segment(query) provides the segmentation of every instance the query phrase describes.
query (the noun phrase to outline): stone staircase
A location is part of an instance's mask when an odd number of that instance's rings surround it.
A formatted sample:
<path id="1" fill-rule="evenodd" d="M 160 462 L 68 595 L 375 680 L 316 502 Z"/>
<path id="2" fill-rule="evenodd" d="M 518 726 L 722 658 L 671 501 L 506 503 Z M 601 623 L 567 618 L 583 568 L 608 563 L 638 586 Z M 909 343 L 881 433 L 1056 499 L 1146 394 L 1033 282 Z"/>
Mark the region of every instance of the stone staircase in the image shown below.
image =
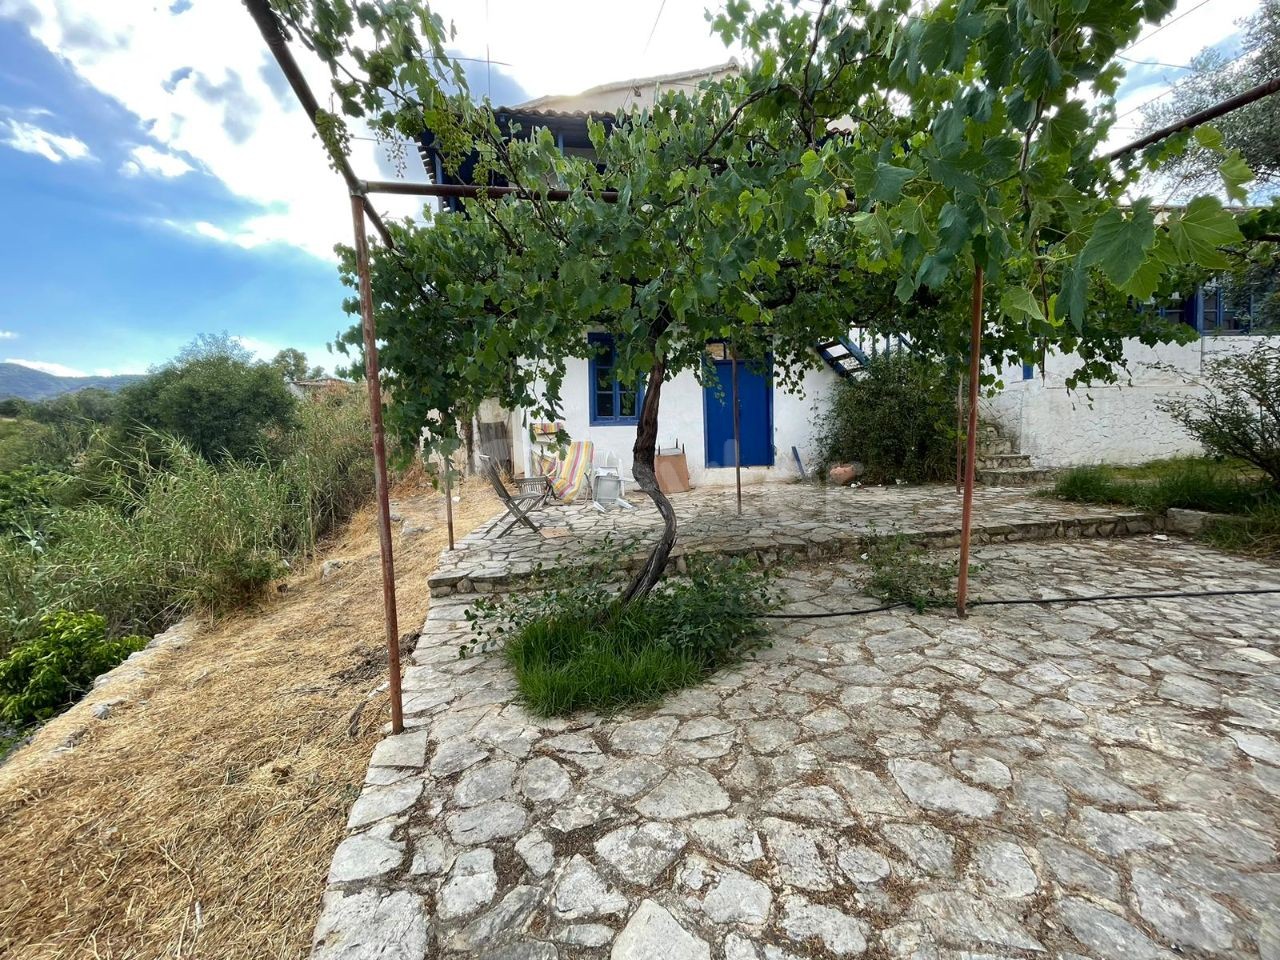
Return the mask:
<path id="1" fill-rule="evenodd" d="M 976 479 L 983 484 L 1004 486 L 1027 485 L 1049 481 L 1053 475 L 1052 469 L 1034 467 L 1029 456 L 1016 451 L 1014 441 L 1002 435 L 993 424 L 980 424 L 977 446 Z"/>

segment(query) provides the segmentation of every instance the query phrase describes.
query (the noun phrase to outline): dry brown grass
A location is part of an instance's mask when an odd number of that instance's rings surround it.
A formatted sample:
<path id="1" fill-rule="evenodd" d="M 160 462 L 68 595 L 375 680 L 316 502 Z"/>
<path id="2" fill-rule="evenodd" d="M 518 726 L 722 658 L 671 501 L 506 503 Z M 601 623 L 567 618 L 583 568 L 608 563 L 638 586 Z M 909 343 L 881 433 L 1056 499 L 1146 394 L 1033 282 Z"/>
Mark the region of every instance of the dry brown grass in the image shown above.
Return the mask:
<path id="1" fill-rule="evenodd" d="M 245 613 L 202 627 L 188 647 L 155 658 L 152 673 L 127 689 L 128 700 L 105 721 L 89 720 L 86 704 L 49 723 L 34 741 L 0 769 L 0 956 L 7 958 L 295 958 L 306 957 L 329 862 L 389 709 L 385 693 L 367 703 L 354 736 L 348 730 L 353 712 L 384 677 L 385 655 L 375 516 L 369 508 L 324 553 L 353 561 L 322 585 L 317 564 L 294 577 L 286 590 Z M 429 602 L 425 582 L 446 542 L 443 520 L 432 529 L 397 546 L 398 607 L 402 633 L 418 629 Z M 459 536 L 496 512 L 496 499 L 474 483 L 463 489 L 455 511 Z M 74 750 L 58 754 L 57 746 L 78 736 Z"/>

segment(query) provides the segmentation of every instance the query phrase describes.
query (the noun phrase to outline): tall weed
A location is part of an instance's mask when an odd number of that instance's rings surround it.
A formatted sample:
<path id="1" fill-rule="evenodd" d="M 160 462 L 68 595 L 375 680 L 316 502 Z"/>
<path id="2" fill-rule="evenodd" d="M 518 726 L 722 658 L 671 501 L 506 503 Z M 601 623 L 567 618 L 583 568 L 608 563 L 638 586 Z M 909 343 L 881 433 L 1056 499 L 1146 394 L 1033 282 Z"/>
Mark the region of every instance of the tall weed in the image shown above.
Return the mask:
<path id="1" fill-rule="evenodd" d="M 362 395 L 356 390 L 338 399 L 303 404 L 297 426 L 282 439 L 279 460 L 209 462 L 183 441 L 155 433 L 133 448 L 99 449 L 86 499 L 60 510 L 49 520 L 39 543 L 0 546 L 0 648 L 31 638 L 43 616 L 58 610 L 95 611 L 106 619 L 110 635 L 157 632 L 191 610 L 223 611 L 255 598 L 267 583 L 283 575 L 290 565 L 311 555 L 319 539 L 350 516 L 373 492 L 366 414 Z"/>

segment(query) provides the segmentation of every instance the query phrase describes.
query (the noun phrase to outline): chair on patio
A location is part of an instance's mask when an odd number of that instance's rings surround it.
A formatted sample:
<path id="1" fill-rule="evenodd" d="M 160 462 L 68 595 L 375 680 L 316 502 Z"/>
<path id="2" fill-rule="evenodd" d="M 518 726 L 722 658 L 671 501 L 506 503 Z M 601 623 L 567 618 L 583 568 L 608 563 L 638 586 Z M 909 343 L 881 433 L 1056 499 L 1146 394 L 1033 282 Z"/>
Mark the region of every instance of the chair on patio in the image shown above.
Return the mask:
<path id="1" fill-rule="evenodd" d="M 545 455 L 540 458 L 540 465 L 549 482 L 552 493 L 557 499 L 566 504 L 573 502 L 584 487 L 591 493 L 594 446 L 593 441 L 570 441 L 561 459 L 554 459 Z"/>
<path id="2" fill-rule="evenodd" d="M 624 498 L 625 490 L 620 463 L 615 453 L 611 452 L 607 455 L 605 467 L 595 467 L 591 479 L 593 503 L 597 510 L 604 512 L 615 506 L 627 510 L 636 509 Z"/>
<path id="3" fill-rule="evenodd" d="M 509 517 L 514 518 L 496 537 L 500 538 L 511 531 L 518 524 L 523 524 L 536 534 L 540 530 L 527 515 L 544 505 L 553 491 L 548 477 L 525 478 L 517 480 L 518 493 L 513 494 L 506 488 L 493 457 L 481 454 L 478 458 L 483 473 L 506 508 L 505 512 L 486 529 L 484 536 L 488 535 Z"/>

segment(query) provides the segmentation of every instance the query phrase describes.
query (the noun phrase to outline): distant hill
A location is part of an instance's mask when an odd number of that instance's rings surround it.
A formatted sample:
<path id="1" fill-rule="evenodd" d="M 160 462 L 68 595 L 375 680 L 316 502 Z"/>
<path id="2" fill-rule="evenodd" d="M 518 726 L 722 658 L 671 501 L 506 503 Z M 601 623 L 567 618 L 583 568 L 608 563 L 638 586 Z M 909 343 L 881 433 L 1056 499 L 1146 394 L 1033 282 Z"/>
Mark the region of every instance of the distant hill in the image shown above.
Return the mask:
<path id="1" fill-rule="evenodd" d="M 97 388 L 114 392 L 142 377 L 137 375 L 71 377 L 54 375 L 18 364 L 0 362 L 0 399 L 15 398 L 31 401 L 45 400 L 63 394 L 89 388 Z"/>

